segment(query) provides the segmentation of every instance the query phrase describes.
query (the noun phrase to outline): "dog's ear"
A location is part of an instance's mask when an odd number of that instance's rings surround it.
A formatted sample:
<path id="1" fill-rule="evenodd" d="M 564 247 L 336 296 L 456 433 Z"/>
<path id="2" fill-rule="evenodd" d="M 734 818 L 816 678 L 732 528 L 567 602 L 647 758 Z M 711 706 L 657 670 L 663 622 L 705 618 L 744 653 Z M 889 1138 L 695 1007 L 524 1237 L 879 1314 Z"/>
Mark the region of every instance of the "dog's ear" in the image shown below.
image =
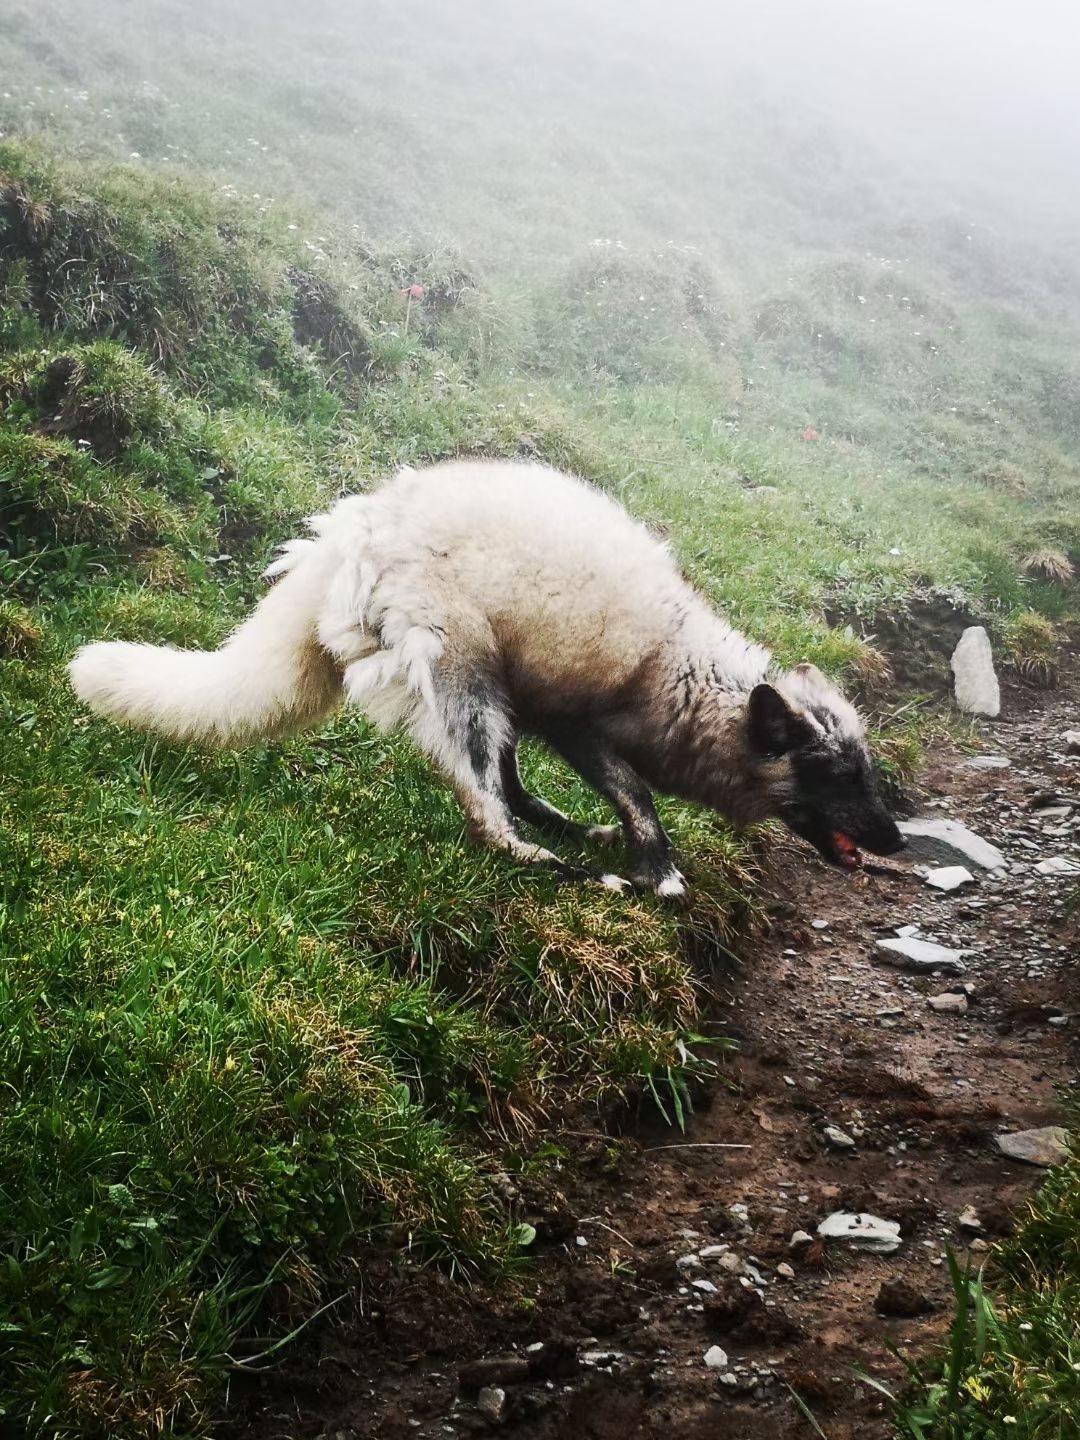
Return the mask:
<path id="1" fill-rule="evenodd" d="M 805 680 L 826 690 L 836 689 L 823 673 L 813 664 L 809 662 L 802 662 L 794 667 L 793 673 L 801 677 Z"/>
<path id="2" fill-rule="evenodd" d="M 763 682 L 751 691 L 748 702 L 747 722 L 750 742 L 753 748 L 762 755 L 778 757 L 808 743 L 814 737 L 814 731 L 803 716 L 793 709 L 777 689 Z"/>

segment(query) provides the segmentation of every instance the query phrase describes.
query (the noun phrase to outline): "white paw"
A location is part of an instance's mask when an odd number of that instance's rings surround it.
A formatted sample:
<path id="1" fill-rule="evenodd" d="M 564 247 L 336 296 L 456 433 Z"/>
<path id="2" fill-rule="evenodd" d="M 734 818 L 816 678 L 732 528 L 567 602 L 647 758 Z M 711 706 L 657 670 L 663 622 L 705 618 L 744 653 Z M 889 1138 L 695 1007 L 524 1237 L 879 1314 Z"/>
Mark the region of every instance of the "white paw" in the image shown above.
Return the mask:
<path id="1" fill-rule="evenodd" d="M 671 871 L 656 887 L 656 895 L 665 898 L 675 898 L 683 896 L 686 892 L 684 877 L 677 871 Z"/>
<path id="2" fill-rule="evenodd" d="M 626 879 L 613 873 L 604 873 L 599 878 L 599 883 L 606 888 L 619 893 L 623 893 L 632 889 L 632 884 Z"/>

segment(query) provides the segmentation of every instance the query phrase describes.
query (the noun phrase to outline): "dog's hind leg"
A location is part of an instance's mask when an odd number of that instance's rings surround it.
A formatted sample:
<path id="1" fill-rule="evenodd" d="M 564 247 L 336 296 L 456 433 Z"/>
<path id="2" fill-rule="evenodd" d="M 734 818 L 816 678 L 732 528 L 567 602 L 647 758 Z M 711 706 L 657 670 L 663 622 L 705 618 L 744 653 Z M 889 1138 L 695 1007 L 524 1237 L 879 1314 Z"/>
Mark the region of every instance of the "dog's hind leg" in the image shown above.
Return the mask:
<path id="1" fill-rule="evenodd" d="M 668 899 L 685 894 L 685 882 L 674 862 L 672 845 L 659 820 L 649 788 L 631 766 L 593 734 L 580 732 L 572 737 L 559 737 L 558 749 L 577 772 L 610 803 L 620 818 L 631 861 L 631 878 L 634 883 Z"/>
<path id="2" fill-rule="evenodd" d="M 529 792 L 522 783 L 519 773 L 515 738 L 502 752 L 501 759 L 503 792 L 512 814 L 520 820 L 581 842 L 615 843 L 622 838 L 623 831 L 621 825 L 586 825 L 575 821 L 541 798 Z"/>
<path id="3" fill-rule="evenodd" d="M 516 739 L 510 706 L 499 680 L 492 670 L 477 662 L 456 665 L 444 659 L 432 667 L 430 689 L 412 721 L 412 732 L 420 747 L 450 775 L 465 814 L 470 834 L 476 842 L 504 850 L 521 863 L 546 868 L 570 880 L 600 880 L 607 888 L 624 889 L 628 883 L 617 876 L 601 875 L 567 864 L 543 846 L 532 844 L 519 834 L 505 786 L 504 756 Z"/>

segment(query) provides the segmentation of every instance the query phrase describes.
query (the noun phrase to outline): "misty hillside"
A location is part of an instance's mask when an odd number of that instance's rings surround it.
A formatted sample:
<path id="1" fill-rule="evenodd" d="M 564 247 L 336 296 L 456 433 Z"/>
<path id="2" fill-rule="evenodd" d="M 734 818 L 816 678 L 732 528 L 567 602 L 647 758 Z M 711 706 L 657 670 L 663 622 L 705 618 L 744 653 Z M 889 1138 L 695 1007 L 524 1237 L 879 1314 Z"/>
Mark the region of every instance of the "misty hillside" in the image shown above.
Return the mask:
<path id="1" fill-rule="evenodd" d="M 872 121 L 883 107 L 880 89 L 864 114 L 836 115 L 833 64 L 844 66 L 844 35 L 812 48 L 794 68 L 779 15 L 768 50 L 756 50 L 746 20 L 676 4 L 665 27 L 645 24 L 649 7 L 550 4 L 513 16 L 492 0 L 458 8 L 417 0 L 391 4 L 260 5 L 255 26 L 247 0 L 226 0 L 208 9 L 167 0 L 138 4 L 45 0 L 36 6 L 10 6 L 0 19 L 6 44 L 0 129 L 42 129 L 70 148 L 153 165 L 189 161 L 271 204 L 299 197 L 381 241 L 408 232 L 460 244 L 475 263 L 526 272 L 562 259 L 596 237 L 632 244 L 696 245 L 716 264 L 754 275 L 821 252 L 870 253 L 893 266 L 930 263 L 962 290 L 1011 299 L 1053 296 L 1073 309 L 1078 283 L 1077 224 L 1022 187 L 1005 205 L 987 175 L 965 169 L 947 134 L 889 153 Z M 873 75 L 850 63 L 843 81 L 854 100 Z M 1038 171 L 1031 154 L 1024 157 L 1024 178 Z"/>
<path id="2" fill-rule="evenodd" d="M 1076 632 L 1080 525 L 1080 278 L 1070 205 L 1048 180 L 1071 141 L 1016 129 L 1014 148 L 933 126 L 890 144 L 906 120 L 834 37 L 805 51 L 803 28 L 647 4 L 385 4 L 45 0 L 0 11 L 0 1083 L 0 1416 L 16 1435 L 184 1437 L 217 1433 L 230 1403 L 325 1326 L 373 1323 L 367 1277 L 434 1274 L 445 1298 L 485 1284 L 507 1335 L 532 1338 L 541 1268 L 576 1235 L 561 1194 L 578 1164 L 614 1186 L 636 1141 L 606 1133 L 608 1116 L 645 1115 L 665 1145 L 700 1102 L 726 1105 L 730 967 L 776 918 L 770 867 L 808 863 L 770 827 L 743 833 L 688 803 L 662 803 L 694 896 L 686 911 L 525 873 L 468 843 L 454 799 L 409 744 L 344 711 L 312 734 L 234 754 L 168 744 L 97 721 L 74 701 L 63 667 L 79 643 L 100 637 L 212 648 L 263 592 L 260 569 L 308 513 L 405 465 L 467 454 L 542 460 L 601 485 L 666 538 L 693 583 L 787 664 L 809 657 L 860 698 L 883 784 L 900 800 L 927 746 L 977 743 L 945 699 L 955 627 L 979 619 L 1020 702 L 1060 679 Z M 991 1395 L 981 1357 L 954 1366 L 985 1437 L 1025 1403 L 1009 1356 L 1035 1321 L 1062 1405 L 1075 1402 L 1075 1274 L 1068 1248 L 1012 1292 Z M 577 817 L 609 819 L 593 792 L 535 746 L 523 757 L 528 782 Z M 1053 1257 L 1055 1227 L 1075 1237 L 1076 1176 L 1066 1167 L 1032 1225 Z M 641 1311 L 638 1265 L 614 1246 L 600 1262 Z M 969 1440 L 947 1414 L 932 1440 Z M 921 37 L 883 34 L 910 61 Z M 981 143 L 1001 164 L 964 168 Z"/>

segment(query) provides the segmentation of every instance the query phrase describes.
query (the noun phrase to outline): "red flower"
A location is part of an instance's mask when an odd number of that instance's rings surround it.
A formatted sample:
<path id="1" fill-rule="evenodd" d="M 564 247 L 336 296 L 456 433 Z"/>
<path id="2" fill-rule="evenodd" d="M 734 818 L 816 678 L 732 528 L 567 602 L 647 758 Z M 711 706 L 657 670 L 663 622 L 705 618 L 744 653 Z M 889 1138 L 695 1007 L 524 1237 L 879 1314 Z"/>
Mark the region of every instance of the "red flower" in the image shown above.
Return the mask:
<path id="1" fill-rule="evenodd" d="M 804 441 L 809 441 L 816 440 L 820 433 L 812 427 L 808 427 L 800 432 L 799 438 Z"/>
<path id="2" fill-rule="evenodd" d="M 408 298 L 423 299 L 425 295 L 425 288 L 421 285 L 415 283 L 407 287 L 400 289 L 399 293 L 404 298 Z"/>

